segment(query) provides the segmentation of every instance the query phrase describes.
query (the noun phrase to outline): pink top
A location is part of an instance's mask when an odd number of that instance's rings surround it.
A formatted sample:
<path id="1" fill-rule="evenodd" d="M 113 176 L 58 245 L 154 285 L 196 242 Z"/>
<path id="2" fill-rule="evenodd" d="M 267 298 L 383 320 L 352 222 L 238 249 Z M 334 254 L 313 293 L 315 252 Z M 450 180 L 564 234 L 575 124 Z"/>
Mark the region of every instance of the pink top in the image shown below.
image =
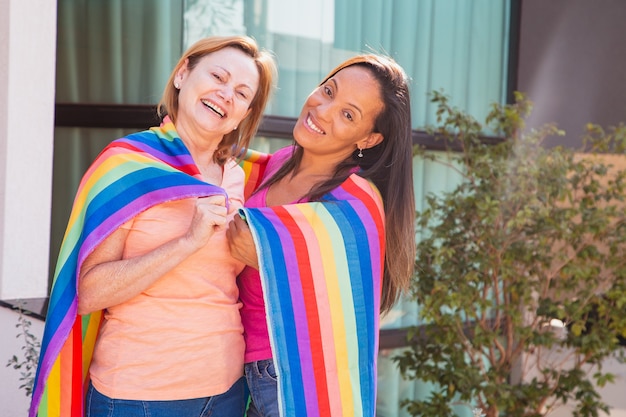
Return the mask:
<path id="1" fill-rule="evenodd" d="M 217 395 L 227 391 L 243 372 L 244 342 L 236 277 L 244 265 L 231 257 L 224 230 L 215 233 L 208 244 L 167 274 L 145 291 L 125 303 L 107 309 L 96 345 L 90 372 L 94 387 L 108 397 L 141 400 L 180 400 Z M 130 230 L 125 246 L 123 258 L 129 258 L 141 255 L 186 232 L 190 224 L 195 207 L 195 198 L 161 204 L 145 211 L 123 226 Z M 242 206 L 244 174 L 240 167 L 233 163 L 225 166 L 222 186 L 228 193 L 232 216 Z"/>
<path id="2" fill-rule="evenodd" d="M 244 331 L 246 347 L 244 359 L 246 363 L 273 358 L 272 354 L 266 318 L 265 306 L 262 287 L 259 273 L 256 269 L 246 266 L 237 279 L 242 304 L 241 315 Z M 281 167 L 284 161 L 291 155 L 292 147 L 286 147 L 273 154 L 266 168 L 263 180 L 268 178 Z M 268 189 L 266 188 L 254 194 L 246 201 L 245 206 L 250 208 L 265 207 Z"/>

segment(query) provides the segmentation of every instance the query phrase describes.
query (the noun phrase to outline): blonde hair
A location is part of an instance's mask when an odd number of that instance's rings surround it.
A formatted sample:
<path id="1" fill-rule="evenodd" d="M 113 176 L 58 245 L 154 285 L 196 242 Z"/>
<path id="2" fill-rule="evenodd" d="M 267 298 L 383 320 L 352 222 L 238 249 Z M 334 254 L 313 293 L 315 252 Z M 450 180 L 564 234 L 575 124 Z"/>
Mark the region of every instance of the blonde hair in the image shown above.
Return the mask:
<path id="1" fill-rule="evenodd" d="M 178 101 L 179 91 L 174 85 L 174 80 L 177 73 L 188 59 L 187 67 L 191 71 L 204 56 L 228 47 L 237 48 L 251 57 L 254 61 L 259 72 L 259 83 L 257 91 L 250 105 L 250 112 L 246 118 L 240 122 L 238 129 L 225 135 L 214 154 L 214 161 L 222 166 L 231 157 L 239 154 L 248 147 L 251 140 L 256 133 L 260 124 L 265 107 L 274 88 L 277 76 L 277 70 L 274 58 L 270 52 L 260 49 L 254 39 L 246 36 L 215 36 L 199 40 L 185 51 L 171 73 L 166 84 L 162 97 L 157 108 L 157 112 L 160 117 L 168 116 L 175 125 L 178 113 Z"/>

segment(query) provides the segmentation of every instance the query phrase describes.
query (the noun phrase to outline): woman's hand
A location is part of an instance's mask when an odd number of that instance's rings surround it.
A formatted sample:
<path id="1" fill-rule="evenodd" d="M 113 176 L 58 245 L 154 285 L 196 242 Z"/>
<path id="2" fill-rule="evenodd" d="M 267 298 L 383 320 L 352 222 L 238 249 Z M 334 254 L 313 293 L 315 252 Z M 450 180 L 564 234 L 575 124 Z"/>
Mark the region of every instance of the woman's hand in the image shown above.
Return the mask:
<path id="1" fill-rule="evenodd" d="M 258 258 L 251 232 L 248 226 L 240 216 L 235 215 L 229 224 L 226 234 L 232 256 L 236 259 L 255 269 L 259 270 Z"/>
<path id="2" fill-rule="evenodd" d="M 205 246 L 216 230 L 226 225 L 227 215 L 226 201 L 224 196 L 211 196 L 196 199 L 196 209 L 189 228 L 187 232 L 186 237 L 195 247 L 200 248 Z"/>

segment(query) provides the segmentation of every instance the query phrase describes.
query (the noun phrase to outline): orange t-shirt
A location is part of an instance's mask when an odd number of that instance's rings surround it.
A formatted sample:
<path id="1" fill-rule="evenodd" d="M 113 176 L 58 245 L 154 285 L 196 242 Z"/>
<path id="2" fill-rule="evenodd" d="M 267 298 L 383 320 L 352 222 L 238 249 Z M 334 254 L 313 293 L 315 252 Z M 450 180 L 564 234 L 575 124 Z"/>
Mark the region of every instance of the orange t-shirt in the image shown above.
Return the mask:
<path id="1" fill-rule="evenodd" d="M 244 343 L 236 278 L 244 265 L 230 256 L 224 229 L 214 234 L 207 245 L 162 277 L 149 288 L 129 301 L 106 309 L 90 370 L 92 382 L 98 391 L 111 398 L 141 400 L 172 400 L 189 399 L 217 395 L 226 392 L 243 373 Z M 124 251 L 124 258 L 130 258 L 144 254 L 187 231 L 195 208 L 195 199 L 186 199 L 161 204 L 147 210 L 123 226 L 130 229 Z M 225 167 L 222 186 L 229 195 L 230 216 L 234 215 L 243 202 L 244 171 L 233 163 Z"/>

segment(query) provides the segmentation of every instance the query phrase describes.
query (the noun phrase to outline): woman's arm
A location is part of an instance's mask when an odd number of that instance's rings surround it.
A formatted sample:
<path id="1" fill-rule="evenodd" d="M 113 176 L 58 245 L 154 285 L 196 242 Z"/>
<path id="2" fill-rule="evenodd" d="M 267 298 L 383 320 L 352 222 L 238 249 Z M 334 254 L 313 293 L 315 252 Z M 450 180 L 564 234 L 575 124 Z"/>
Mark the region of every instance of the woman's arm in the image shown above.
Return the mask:
<path id="1" fill-rule="evenodd" d="M 206 244 L 217 228 L 225 225 L 227 212 L 223 195 L 198 199 L 193 219 L 186 234 L 168 242 L 141 256 L 127 259 L 122 259 L 125 242 L 129 232 L 125 229 L 118 229 L 103 241 L 84 261 L 79 272 L 78 299 L 78 313 L 82 315 L 122 303 L 141 293 L 156 281 Z"/>

